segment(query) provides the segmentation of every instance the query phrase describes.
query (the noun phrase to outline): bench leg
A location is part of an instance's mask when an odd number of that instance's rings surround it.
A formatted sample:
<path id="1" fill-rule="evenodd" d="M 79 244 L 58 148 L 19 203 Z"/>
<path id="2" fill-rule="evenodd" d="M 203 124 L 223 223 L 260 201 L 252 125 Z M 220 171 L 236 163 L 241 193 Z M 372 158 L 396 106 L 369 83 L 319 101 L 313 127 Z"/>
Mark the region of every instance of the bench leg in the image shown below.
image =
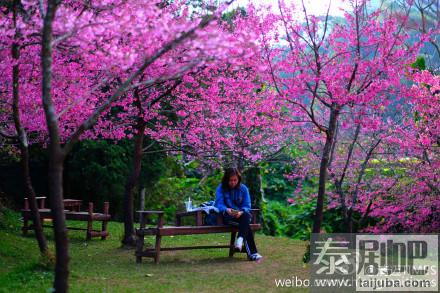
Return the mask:
<path id="1" fill-rule="evenodd" d="M 229 253 L 229 257 L 233 257 L 234 252 L 235 248 L 234 246 L 237 232 L 231 232 L 230 244 Z"/>
<path id="2" fill-rule="evenodd" d="M 22 231 L 23 235 L 27 235 L 27 233 L 29 229 L 29 220 L 27 216 L 23 215 L 23 224 Z"/>
<path id="3" fill-rule="evenodd" d="M 101 240 L 105 240 L 106 239 L 108 234 L 107 231 L 107 227 L 108 221 L 104 220 L 106 221 L 102 221 L 102 225 L 101 234 L 102 232 Z M 109 202 L 104 202 L 104 214 L 108 214 L 109 212 Z"/>
<path id="4" fill-rule="evenodd" d="M 101 234 L 102 232 L 101 240 L 106 240 L 108 234 L 107 231 L 107 221 L 102 221 L 102 225 Z"/>
<path id="5" fill-rule="evenodd" d="M 92 237 L 93 223 L 92 219 L 90 218 L 87 223 L 87 230 L 86 241 L 91 240 Z"/>
<path id="6" fill-rule="evenodd" d="M 88 214 L 87 231 L 86 240 L 91 240 L 92 236 L 93 224 L 93 203 L 89 202 Z"/>
<path id="7" fill-rule="evenodd" d="M 136 241 L 136 263 L 142 263 L 142 257 L 144 242 L 144 235 L 138 235 Z"/>
<path id="8" fill-rule="evenodd" d="M 202 226 L 203 224 L 203 215 L 201 211 L 198 211 L 196 214 L 196 226 Z"/>
<path id="9" fill-rule="evenodd" d="M 161 241 L 161 237 L 160 235 L 156 235 L 155 252 L 154 260 L 156 264 L 159 263 L 160 257 L 160 251 Z"/>

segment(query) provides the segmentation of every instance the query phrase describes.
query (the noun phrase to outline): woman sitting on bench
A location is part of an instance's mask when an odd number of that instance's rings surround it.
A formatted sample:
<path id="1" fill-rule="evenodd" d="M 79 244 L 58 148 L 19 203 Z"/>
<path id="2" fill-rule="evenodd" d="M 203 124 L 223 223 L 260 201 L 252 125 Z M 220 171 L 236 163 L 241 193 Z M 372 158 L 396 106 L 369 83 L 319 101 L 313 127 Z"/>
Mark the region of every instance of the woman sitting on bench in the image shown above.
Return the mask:
<path id="1" fill-rule="evenodd" d="M 234 225 L 238 225 L 239 229 L 238 236 L 235 243 L 235 247 L 241 251 L 244 244 L 249 261 L 250 260 L 255 261 L 261 260 L 262 256 L 258 254 L 253 235 L 249 225 L 252 217 L 250 213 L 251 203 L 249 192 L 247 187 L 243 184 L 241 184 L 241 173 L 235 168 L 229 168 L 231 169 L 226 169 L 221 183 L 216 190 L 216 198 L 215 205 L 223 215 L 225 224 Z"/>

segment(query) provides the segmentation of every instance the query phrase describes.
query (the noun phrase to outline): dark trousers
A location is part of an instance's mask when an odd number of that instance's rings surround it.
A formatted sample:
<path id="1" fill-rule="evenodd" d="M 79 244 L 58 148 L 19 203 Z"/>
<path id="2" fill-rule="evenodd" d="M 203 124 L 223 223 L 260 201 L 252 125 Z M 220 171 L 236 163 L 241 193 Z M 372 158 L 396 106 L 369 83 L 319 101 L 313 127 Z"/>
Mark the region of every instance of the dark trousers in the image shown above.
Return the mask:
<path id="1" fill-rule="evenodd" d="M 257 249 L 255 243 L 252 231 L 250 227 L 251 217 L 252 216 L 248 213 L 244 212 L 238 219 L 230 216 L 226 213 L 224 215 L 225 223 L 228 224 L 236 226 L 238 225 L 239 229 L 239 231 L 237 237 L 243 237 L 244 241 L 243 240 L 243 245 L 246 250 L 247 255 L 249 256 L 252 254 L 257 253 Z"/>

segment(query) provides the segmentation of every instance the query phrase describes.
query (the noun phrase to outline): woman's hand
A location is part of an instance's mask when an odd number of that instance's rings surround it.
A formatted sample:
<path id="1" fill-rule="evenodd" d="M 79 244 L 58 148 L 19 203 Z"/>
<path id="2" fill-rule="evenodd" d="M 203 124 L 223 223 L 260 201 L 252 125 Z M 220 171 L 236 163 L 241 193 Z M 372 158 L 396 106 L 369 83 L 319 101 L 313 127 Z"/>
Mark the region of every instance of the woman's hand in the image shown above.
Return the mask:
<path id="1" fill-rule="evenodd" d="M 243 213 L 243 211 L 239 211 L 239 212 L 235 214 L 231 211 L 233 210 L 229 208 L 226 209 L 227 214 L 235 218 L 239 218 Z"/>
<path id="2" fill-rule="evenodd" d="M 232 216 L 232 211 L 231 213 L 232 209 L 228 208 L 226 210 L 227 214 Z"/>

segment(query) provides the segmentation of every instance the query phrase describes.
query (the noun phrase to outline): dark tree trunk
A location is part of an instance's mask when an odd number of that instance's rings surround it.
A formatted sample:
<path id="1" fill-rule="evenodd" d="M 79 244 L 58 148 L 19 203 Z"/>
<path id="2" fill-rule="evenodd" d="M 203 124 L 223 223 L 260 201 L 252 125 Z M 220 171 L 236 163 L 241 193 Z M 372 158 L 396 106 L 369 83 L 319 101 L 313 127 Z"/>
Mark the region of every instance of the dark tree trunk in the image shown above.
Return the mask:
<path id="1" fill-rule="evenodd" d="M 340 109 L 334 104 L 331 109 L 330 116 L 329 125 L 326 134 L 326 140 L 322 155 L 320 164 L 319 185 L 318 193 L 313 226 L 312 233 L 320 233 L 323 217 L 323 210 L 326 190 L 325 186 L 327 179 L 330 155 L 333 142 L 335 138 L 335 132 Z"/>
<path id="2" fill-rule="evenodd" d="M 48 252 L 47 240 L 44 234 L 41 220 L 36 199 L 36 195 L 31 181 L 29 166 L 29 156 L 28 147 L 24 145 L 20 142 L 20 156 L 22 171 L 23 180 L 26 194 L 29 200 L 29 207 L 30 207 L 33 224 L 33 226 L 38 244 L 42 256 L 47 256 Z"/>
<path id="3" fill-rule="evenodd" d="M 58 151 L 51 146 L 49 164 L 49 188 L 51 208 L 53 217 L 56 254 L 55 279 L 54 284 L 55 292 L 68 292 L 68 278 L 69 274 L 68 265 L 70 259 L 68 251 L 68 238 L 65 220 L 63 197 L 63 190 L 62 186 L 63 182 L 63 168 L 64 156 L 58 148 Z"/>
<path id="4" fill-rule="evenodd" d="M 42 68 L 42 93 L 43 107 L 45 112 L 46 122 L 48 129 L 50 141 L 49 146 L 49 191 L 51 207 L 53 219 L 56 253 L 56 259 L 54 288 L 55 292 L 68 292 L 68 282 L 69 272 L 68 268 L 69 262 L 68 246 L 67 231 L 65 221 L 62 180 L 63 164 L 65 158 L 65 154 L 60 145 L 60 138 L 57 118 L 51 96 L 52 64 L 52 56 L 53 22 L 59 1 L 49 0 L 47 3 L 47 9 L 44 17 L 43 28 L 41 56 Z"/>
<path id="5" fill-rule="evenodd" d="M 134 205 L 133 190 L 138 182 L 140 176 L 142 161 L 142 154 L 144 135 L 146 124 L 141 116 L 138 120 L 136 127 L 137 132 L 135 136 L 132 169 L 129 175 L 125 186 L 124 199 L 124 237 L 121 244 L 128 246 L 135 246 L 134 223 Z"/>
<path id="6" fill-rule="evenodd" d="M 20 151 L 20 161 L 22 169 L 22 173 L 26 196 L 28 197 L 29 201 L 33 224 L 35 233 L 40 251 L 43 256 L 47 255 L 48 251 L 47 242 L 43 232 L 40 215 L 39 215 L 35 192 L 34 191 L 31 180 L 29 166 L 29 155 L 27 134 L 21 123 L 19 107 L 19 64 L 14 65 L 12 74 L 13 78 L 13 117 L 19 143 Z M 19 0 L 15 0 L 13 4 L 13 15 L 15 31 L 15 35 L 14 39 L 16 40 L 20 38 L 20 32 L 16 25 L 17 21 Z M 12 46 L 12 57 L 16 60 L 18 60 L 20 56 L 20 48 L 18 43 L 14 42 Z"/>

